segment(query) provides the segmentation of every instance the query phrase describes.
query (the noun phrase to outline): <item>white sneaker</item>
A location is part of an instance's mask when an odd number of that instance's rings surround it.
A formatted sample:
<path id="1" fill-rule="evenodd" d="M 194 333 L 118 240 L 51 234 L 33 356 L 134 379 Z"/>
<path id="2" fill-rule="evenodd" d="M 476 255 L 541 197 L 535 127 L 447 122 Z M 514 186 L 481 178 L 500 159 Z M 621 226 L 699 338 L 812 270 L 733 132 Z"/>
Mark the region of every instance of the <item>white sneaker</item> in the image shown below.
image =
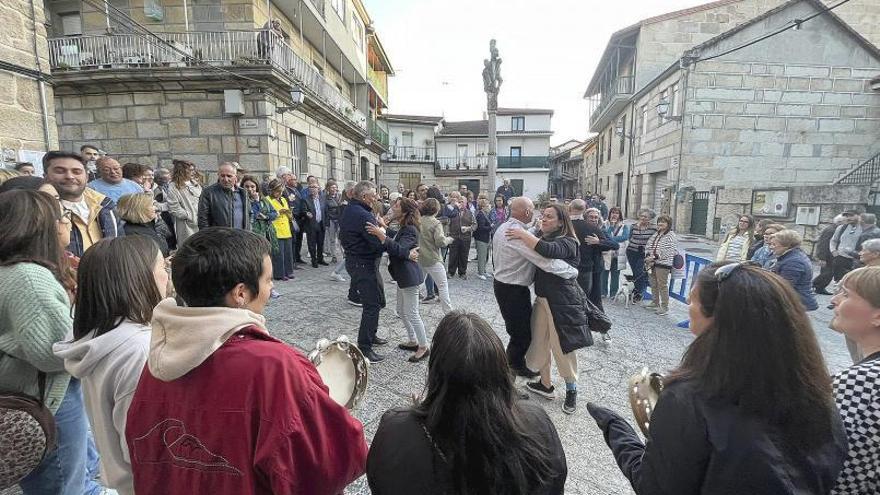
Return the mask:
<path id="1" fill-rule="evenodd" d="M 487 280 L 487 279 L 486 275 L 480 274 L 478 274 L 477 277 L 482 280 Z"/>
<path id="2" fill-rule="evenodd" d="M 334 281 L 341 282 L 346 282 L 347 280 L 346 278 L 341 275 L 336 273 L 332 273 L 329 278 Z"/>
<path id="3" fill-rule="evenodd" d="M 609 345 L 613 342 L 612 338 L 609 333 L 602 333 L 601 336 L 602 340 L 605 345 Z"/>

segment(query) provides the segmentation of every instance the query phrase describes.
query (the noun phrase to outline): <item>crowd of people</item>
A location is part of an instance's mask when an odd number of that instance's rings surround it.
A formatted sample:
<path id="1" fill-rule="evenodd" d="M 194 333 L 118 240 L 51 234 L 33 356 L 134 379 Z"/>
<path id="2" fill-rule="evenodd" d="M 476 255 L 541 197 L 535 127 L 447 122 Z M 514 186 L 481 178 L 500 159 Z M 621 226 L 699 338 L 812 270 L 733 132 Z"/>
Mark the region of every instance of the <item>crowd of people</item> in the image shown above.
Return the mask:
<path id="1" fill-rule="evenodd" d="M 593 345 L 593 332 L 611 344 L 602 298 L 615 295 L 627 270 L 640 298 L 647 283 L 652 289 L 651 305 L 660 316 L 669 312 L 667 285 L 678 247 L 671 217 L 643 209 L 632 226 L 597 198 L 535 204 L 504 183 L 492 198 L 463 188 L 445 194 L 435 185 L 390 191 L 369 181 L 339 183 L 308 177 L 303 185 L 287 167 L 259 180 L 231 161 L 218 165 L 216 183 L 204 185 L 194 163 L 176 159 L 172 171 L 122 164 L 108 156 L 88 157 L 79 153 L 51 151 L 43 159 L 44 178 L 23 173 L 0 183 L 0 412 L 46 411 L 50 424 L 23 433 L 5 418 L 0 435 L 19 435 L 0 456 L 30 467 L 15 481 L 25 494 L 176 493 L 285 493 L 336 494 L 364 473 L 375 494 L 444 493 L 562 494 L 568 473 L 565 452 L 550 416 L 518 390 L 516 376 L 525 377 L 524 392 L 555 400 L 552 362 L 565 386 L 562 412 L 576 412 L 579 376 L 577 350 Z M 620 414 L 592 402 L 587 405 L 619 465 L 637 493 L 871 494 L 880 491 L 880 239 L 873 215 L 846 212 L 827 237 L 834 290 L 832 328 L 845 334 L 861 355 L 852 368 L 830 378 L 806 311 L 816 308 L 812 292 L 828 289 L 812 272 L 797 232 L 743 216 L 724 240 L 716 262 L 700 272 L 689 293 L 690 328 L 695 337 L 675 370 L 667 376 L 645 444 Z M 336 281 L 348 281 L 347 301 L 361 308 L 357 345 L 373 365 L 387 359 L 375 350 L 389 341 L 378 334 L 379 313 L 386 303 L 383 257 L 396 290 L 396 312 L 408 334 L 397 346 L 412 353 L 409 362 L 429 361 L 425 393 L 413 405 L 386 411 L 369 447 L 361 423 L 332 399 L 315 366 L 300 352 L 270 335 L 263 312 L 279 282 L 289 281 L 304 262 L 303 239 L 311 266 Z M 467 277 L 471 260 L 481 281 L 490 278 L 509 341 L 506 348 L 489 323 L 451 298 L 450 280 Z M 439 300 L 444 316 L 433 332 L 421 317 L 420 304 Z M 5 397 L 31 397 L 29 409 Z"/>

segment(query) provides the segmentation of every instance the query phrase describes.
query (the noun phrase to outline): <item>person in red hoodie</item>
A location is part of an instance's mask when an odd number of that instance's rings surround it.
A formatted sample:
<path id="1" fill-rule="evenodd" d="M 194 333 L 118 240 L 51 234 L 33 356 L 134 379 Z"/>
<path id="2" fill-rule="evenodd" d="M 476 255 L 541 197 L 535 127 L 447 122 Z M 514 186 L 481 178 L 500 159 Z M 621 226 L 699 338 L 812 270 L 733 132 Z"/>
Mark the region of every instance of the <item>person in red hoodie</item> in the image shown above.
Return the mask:
<path id="1" fill-rule="evenodd" d="M 337 494 L 364 472 L 367 450 L 362 424 L 332 400 L 314 365 L 298 351 L 269 335 L 262 314 L 273 285 L 269 243 L 264 238 L 240 229 L 214 227 L 201 230 L 187 239 L 172 260 L 172 280 L 185 306 L 179 306 L 174 299 L 165 299 L 154 309 L 149 356 L 130 405 L 125 429 L 136 493 L 157 494 Z"/>

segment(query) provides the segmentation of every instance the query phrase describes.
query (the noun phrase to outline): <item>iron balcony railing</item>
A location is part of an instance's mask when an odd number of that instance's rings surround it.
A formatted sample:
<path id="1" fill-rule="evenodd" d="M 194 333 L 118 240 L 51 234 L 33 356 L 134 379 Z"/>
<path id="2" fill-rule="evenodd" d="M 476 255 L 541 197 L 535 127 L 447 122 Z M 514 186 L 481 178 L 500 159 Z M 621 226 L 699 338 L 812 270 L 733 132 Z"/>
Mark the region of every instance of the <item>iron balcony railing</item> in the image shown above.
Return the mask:
<path id="1" fill-rule="evenodd" d="M 165 67 L 244 66 L 271 66 L 284 74 L 295 85 L 302 87 L 345 119 L 363 130 L 367 131 L 367 118 L 337 87 L 325 79 L 317 69 L 301 57 L 277 34 L 271 31 L 248 31 L 164 33 L 158 34 L 162 41 L 150 36 L 128 34 L 96 36 L 78 36 L 49 39 L 50 65 L 53 72 L 68 70 L 102 70 Z"/>
<path id="2" fill-rule="evenodd" d="M 834 184 L 851 185 L 872 185 L 880 179 L 880 153 L 849 171 L 836 180 Z"/>
<path id="3" fill-rule="evenodd" d="M 389 139 L 388 132 L 384 129 L 381 126 L 378 122 L 368 117 L 368 131 L 373 141 L 374 141 L 380 144 L 387 149 L 389 143 Z"/>
<path id="4" fill-rule="evenodd" d="M 498 156 L 497 164 L 498 168 L 549 168 L 549 156 Z"/>
<path id="5" fill-rule="evenodd" d="M 603 87 L 601 93 L 595 97 L 594 103 L 595 107 L 591 115 L 591 122 L 595 122 L 615 99 L 628 97 L 632 95 L 634 90 L 634 76 L 619 76 L 612 80 L 609 84 Z"/>
<path id="6" fill-rule="evenodd" d="M 388 158 L 389 161 L 420 161 L 433 162 L 435 155 L 435 149 L 431 147 L 395 146 L 397 145 L 389 147 Z"/>
<path id="7" fill-rule="evenodd" d="M 488 169 L 488 156 L 463 156 L 459 157 L 437 157 L 437 168 L 442 171 L 445 170 L 457 170 L 466 171 L 470 170 L 475 171 L 484 171 Z"/>

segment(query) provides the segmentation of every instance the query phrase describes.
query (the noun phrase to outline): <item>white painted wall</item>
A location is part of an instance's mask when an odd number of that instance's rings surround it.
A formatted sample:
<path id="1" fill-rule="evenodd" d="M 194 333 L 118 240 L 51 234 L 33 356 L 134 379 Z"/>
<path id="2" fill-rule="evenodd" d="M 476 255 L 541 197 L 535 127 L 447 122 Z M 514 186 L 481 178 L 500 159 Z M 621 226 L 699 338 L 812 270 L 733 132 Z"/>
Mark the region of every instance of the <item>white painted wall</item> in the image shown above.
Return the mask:
<path id="1" fill-rule="evenodd" d="M 551 115 L 547 114 L 529 114 L 527 115 L 502 115 L 496 117 L 497 131 L 512 131 L 512 126 L 511 121 L 512 117 L 520 116 L 525 117 L 525 131 L 551 131 Z"/>
<path id="2" fill-rule="evenodd" d="M 511 170 L 510 173 L 505 172 L 501 172 L 496 175 L 496 183 L 500 185 L 504 179 L 508 179 L 515 180 L 519 179 L 523 180 L 523 195 L 530 198 L 535 199 L 539 195 L 547 191 L 549 175 L 549 171 L 535 171 Z"/>
<path id="3" fill-rule="evenodd" d="M 498 137 L 498 156 L 510 156 L 510 148 L 518 146 L 522 148 L 522 156 L 548 156 L 550 144 L 549 137 Z"/>
<path id="4" fill-rule="evenodd" d="M 436 143 L 437 147 L 437 158 L 453 157 L 457 157 L 457 149 L 459 144 L 464 144 L 468 146 L 468 156 L 477 156 L 477 152 L 487 153 L 488 147 L 488 140 L 485 138 L 439 138 Z"/>
<path id="5" fill-rule="evenodd" d="M 427 146 L 424 141 L 429 140 L 433 143 L 435 126 L 429 125 L 423 125 L 396 123 L 388 123 L 389 139 L 390 146 L 404 146 L 403 135 L 404 132 L 412 132 L 413 136 L 412 146 L 419 147 L 433 147 L 433 144 Z"/>

